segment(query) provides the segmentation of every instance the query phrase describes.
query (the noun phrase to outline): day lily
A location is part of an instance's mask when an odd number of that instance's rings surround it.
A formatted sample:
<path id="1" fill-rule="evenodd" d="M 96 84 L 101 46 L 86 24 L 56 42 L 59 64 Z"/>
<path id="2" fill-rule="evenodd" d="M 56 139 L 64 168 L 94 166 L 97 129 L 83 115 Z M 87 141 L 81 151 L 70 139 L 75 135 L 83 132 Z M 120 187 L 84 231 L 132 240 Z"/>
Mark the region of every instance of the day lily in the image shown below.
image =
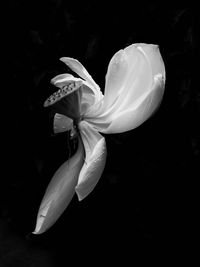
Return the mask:
<path id="1" fill-rule="evenodd" d="M 48 187 L 41 203 L 37 218 L 36 228 L 33 234 L 39 234 L 44 232 L 51 227 L 63 212 L 76 192 L 79 200 L 83 199 L 93 190 L 102 174 L 106 160 L 106 146 L 105 139 L 100 133 L 110 134 L 113 133 L 120 133 L 131 130 L 139 126 L 153 114 L 160 104 L 164 92 L 165 78 L 165 67 L 159 49 L 157 45 L 138 43 L 140 44 L 133 44 L 117 52 L 112 58 L 109 64 L 106 76 L 104 96 L 99 87 L 92 78 L 84 67 L 78 60 L 67 57 L 59 59 L 81 78 L 77 78 L 70 74 L 62 74 L 55 77 L 50 81 L 60 89 L 45 101 L 44 106 L 55 106 L 56 112 L 54 119 L 54 132 L 57 133 L 65 131 L 70 131 L 71 137 L 78 136 L 78 147 L 76 153 L 57 170 Z"/>

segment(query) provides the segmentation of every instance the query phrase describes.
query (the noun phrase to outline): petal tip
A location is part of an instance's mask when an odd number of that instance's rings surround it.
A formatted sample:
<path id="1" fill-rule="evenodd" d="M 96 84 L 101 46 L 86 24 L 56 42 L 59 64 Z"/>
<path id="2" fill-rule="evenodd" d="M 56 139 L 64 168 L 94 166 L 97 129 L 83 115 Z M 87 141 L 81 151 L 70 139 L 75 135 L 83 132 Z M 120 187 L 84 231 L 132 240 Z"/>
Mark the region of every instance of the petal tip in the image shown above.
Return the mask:
<path id="1" fill-rule="evenodd" d="M 78 188 L 76 185 L 75 190 L 76 194 L 78 198 L 78 201 L 81 202 L 84 198 L 79 192 Z"/>
<path id="2" fill-rule="evenodd" d="M 65 61 L 66 57 L 61 57 L 59 60 L 63 62 Z"/>
<path id="3" fill-rule="evenodd" d="M 32 234 L 39 235 L 37 234 L 41 234 L 37 231 L 33 231 Z"/>
<path id="4" fill-rule="evenodd" d="M 67 65 L 68 65 L 68 57 L 61 57 L 59 60 Z"/>
<path id="5" fill-rule="evenodd" d="M 69 57 L 61 57 L 59 60 L 63 62 L 68 65 L 68 60 L 72 60 L 77 61 L 73 58 Z"/>

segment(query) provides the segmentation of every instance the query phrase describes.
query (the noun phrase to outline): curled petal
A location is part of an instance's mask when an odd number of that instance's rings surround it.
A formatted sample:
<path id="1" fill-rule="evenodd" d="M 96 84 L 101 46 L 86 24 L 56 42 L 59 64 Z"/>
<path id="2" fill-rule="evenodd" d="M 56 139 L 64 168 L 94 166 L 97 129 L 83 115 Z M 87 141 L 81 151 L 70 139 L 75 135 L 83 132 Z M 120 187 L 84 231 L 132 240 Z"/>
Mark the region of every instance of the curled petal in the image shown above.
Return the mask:
<path id="1" fill-rule="evenodd" d="M 120 133 L 131 130 L 139 126 L 153 114 L 157 109 L 162 99 L 164 92 L 164 86 L 165 84 L 163 76 L 159 74 L 154 77 L 154 81 L 151 89 L 136 102 L 133 107 L 129 106 L 129 107 L 123 110 L 118 109 L 114 113 L 110 112 L 102 117 L 103 118 L 90 119 L 90 123 L 99 131 L 107 134 L 116 133 Z"/>
<path id="2" fill-rule="evenodd" d="M 106 109 L 115 107 L 115 109 L 119 107 L 119 104 L 123 109 L 123 105 L 127 105 L 127 101 L 133 103 L 144 93 L 148 90 L 152 83 L 153 78 L 152 73 L 151 66 L 149 61 L 145 54 L 139 49 L 135 46 L 131 46 L 123 50 L 121 50 L 114 55 L 109 64 L 108 71 L 106 77 L 106 82 L 104 104 Z M 124 103 L 122 106 L 122 101 Z"/>
<path id="3" fill-rule="evenodd" d="M 165 82 L 165 68 L 164 63 L 159 50 L 159 46 L 157 45 L 152 44 L 138 43 L 139 44 L 134 44 L 127 47 L 127 50 L 131 50 L 133 45 L 134 46 L 135 46 L 143 52 L 151 65 L 152 73 L 153 76 L 158 75 L 156 74 L 161 73 L 163 77 L 163 78 Z"/>
<path id="4" fill-rule="evenodd" d="M 79 126 L 85 150 L 85 162 L 79 176 L 78 183 L 75 190 L 78 196 L 78 199 L 81 200 L 87 196 L 94 188 L 99 180 L 104 169 L 106 161 L 106 149 L 105 138 L 100 134 L 89 124 L 85 121 L 82 121 Z"/>
<path id="5" fill-rule="evenodd" d="M 60 74 L 56 76 L 52 79 L 51 78 L 51 83 L 55 85 L 58 83 L 60 83 L 68 81 L 72 81 L 72 80 L 76 81 L 80 81 L 82 79 L 78 78 L 76 78 L 72 75 L 67 73 L 65 74 Z"/>
<path id="6" fill-rule="evenodd" d="M 136 105 L 132 108 L 122 110 L 118 111 L 114 114 L 113 115 L 111 121 L 112 121 L 108 128 L 104 130 L 104 133 L 119 133 L 131 130 L 139 126 L 151 116 L 157 109 L 158 108 L 163 96 L 164 90 L 164 79 L 161 75 L 154 77 L 154 82 L 151 90 L 140 99 Z"/>
<path id="7" fill-rule="evenodd" d="M 56 113 L 54 117 L 54 124 L 53 122 L 54 133 L 59 133 L 71 130 L 73 127 L 73 120 L 66 116 L 61 114 Z"/>
<path id="8" fill-rule="evenodd" d="M 120 91 L 120 90 L 123 86 L 125 80 L 128 74 L 128 68 L 129 68 L 126 56 L 124 50 L 120 50 L 113 56 L 109 64 L 108 69 L 106 76 L 105 94 L 104 103 L 104 107 L 106 108 L 113 103 L 119 95 Z"/>
<path id="9" fill-rule="evenodd" d="M 130 130 L 136 128 L 147 119 L 148 119 L 160 103 L 163 95 L 165 82 L 165 67 L 159 51 L 158 46 L 154 45 L 140 44 L 134 44 L 117 53 L 111 61 L 106 79 L 106 88 L 103 106 L 101 110 L 101 113 L 96 116 L 91 115 L 86 118 L 98 131 L 106 133 L 117 133 Z M 115 64 L 119 65 L 116 72 Z M 120 61 L 118 58 L 120 53 Z"/>
<path id="10" fill-rule="evenodd" d="M 52 226 L 61 215 L 71 200 L 75 192 L 75 187 L 78 181 L 78 177 L 84 161 L 84 151 L 82 142 L 79 138 L 79 144 L 78 149 L 75 155 L 66 162 L 57 170 L 48 186 L 40 206 L 37 218 L 36 228 L 35 229 L 34 234 L 40 234 L 44 232 Z"/>
<path id="11" fill-rule="evenodd" d="M 66 64 L 70 68 L 88 83 L 90 88 L 93 90 L 95 97 L 95 101 L 97 102 L 101 100 L 103 96 L 98 85 L 95 82 L 91 76 L 84 67 L 79 61 L 73 58 L 67 57 L 63 57 L 59 59 Z"/>

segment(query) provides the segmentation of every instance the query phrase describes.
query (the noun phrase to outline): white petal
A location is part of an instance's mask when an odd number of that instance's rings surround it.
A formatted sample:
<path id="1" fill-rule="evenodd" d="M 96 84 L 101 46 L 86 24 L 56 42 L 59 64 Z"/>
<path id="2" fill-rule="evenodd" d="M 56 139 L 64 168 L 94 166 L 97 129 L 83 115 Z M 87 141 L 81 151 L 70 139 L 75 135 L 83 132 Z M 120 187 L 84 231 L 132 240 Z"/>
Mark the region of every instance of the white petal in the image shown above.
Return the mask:
<path id="1" fill-rule="evenodd" d="M 85 158 L 85 162 L 79 176 L 78 183 L 75 190 L 78 196 L 78 199 L 81 200 L 84 198 L 93 190 L 100 178 L 104 169 L 106 161 L 106 147 L 105 138 L 101 135 L 90 125 L 85 121 L 82 121 L 79 126 L 82 138 L 84 145 L 86 155 Z"/>
<path id="2" fill-rule="evenodd" d="M 57 170 L 48 186 L 42 201 L 40 207 L 37 218 L 36 228 L 35 229 L 34 234 L 40 234 L 44 232 L 52 226 L 61 215 L 68 205 L 72 198 L 75 192 L 75 187 L 78 181 L 78 177 L 84 161 L 84 151 L 82 142 L 79 138 L 79 146 L 77 151 L 75 155 L 66 162 Z"/>
<path id="3" fill-rule="evenodd" d="M 128 74 L 128 68 L 129 68 L 127 59 L 124 50 L 120 50 L 113 56 L 109 64 L 107 73 L 106 75 L 106 79 L 104 104 L 107 108 L 111 103 L 114 103 L 115 99 L 118 97 L 120 88 L 123 87 L 124 82 Z"/>
<path id="4" fill-rule="evenodd" d="M 155 112 L 159 105 L 162 99 L 164 91 L 164 79 L 161 75 L 157 75 L 154 79 L 154 82 L 151 90 L 150 90 L 138 100 L 132 108 L 130 106 L 128 109 L 124 109 L 124 111 L 119 110 L 112 114 L 111 113 L 109 117 L 104 117 L 104 121 L 106 121 L 107 120 L 111 122 L 109 123 L 106 128 L 102 123 L 98 123 L 98 119 L 95 123 L 89 122 L 92 124 L 100 131 L 108 134 L 113 133 L 119 133 L 131 130 L 139 126 L 146 120 Z"/>
<path id="5" fill-rule="evenodd" d="M 96 101 L 100 101 L 103 96 L 98 85 L 95 82 L 91 76 L 84 67 L 79 61 L 73 58 L 68 57 L 64 57 L 59 59 L 63 62 L 82 78 L 87 82 L 92 89 L 95 95 Z"/>
<path id="6" fill-rule="evenodd" d="M 141 49 L 149 61 L 151 65 L 152 71 L 153 76 L 158 75 L 156 74 L 161 73 L 165 82 L 165 68 L 164 63 L 159 50 L 159 46 L 154 44 L 152 44 L 139 43 L 133 45 L 140 49 Z M 126 48 L 128 49 L 126 50 L 131 49 L 132 46 L 130 46 Z"/>
<path id="7" fill-rule="evenodd" d="M 123 83 L 119 80 L 120 88 L 116 86 L 117 90 L 115 92 L 115 87 L 112 88 L 112 84 L 109 79 L 111 77 L 109 73 L 107 78 L 110 83 L 110 87 L 106 87 L 107 92 L 104 99 L 103 108 L 101 109 L 101 113 L 96 116 L 91 115 L 85 118 L 89 122 L 99 131 L 105 133 L 117 133 L 133 129 L 138 126 L 150 117 L 161 101 L 163 95 L 165 82 L 165 67 L 157 45 L 139 44 L 135 44 L 127 47 L 123 52 L 123 57 L 128 63 L 128 67 L 127 72 L 124 77 L 121 77 L 121 71 L 114 73 L 123 79 Z M 115 80 L 118 80 L 117 76 Z M 124 66 L 123 62 L 122 66 Z"/>
<path id="8" fill-rule="evenodd" d="M 67 73 L 65 74 L 60 74 L 56 76 L 52 79 L 51 78 L 51 83 L 54 84 L 66 81 L 77 80 L 82 80 L 78 78 L 76 78 L 72 75 Z"/>
<path id="9" fill-rule="evenodd" d="M 54 133 L 58 133 L 68 131 L 72 129 L 73 127 L 73 120 L 66 116 L 61 114 L 56 113 L 54 117 L 54 122 L 53 126 L 54 130 Z"/>
<path id="10" fill-rule="evenodd" d="M 135 46 L 131 46 L 131 50 L 129 47 L 116 53 L 111 60 L 109 65 L 108 70 L 106 77 L 106 82 L 104 104 L 106 109 L 115 107 L 115 109 L 119 107 L 123 108 L 122 101 L 126 107 L 128 101 L 132 103 L 137 100 L 140 96 L 148 90 L 152 83 L 153 76 L 150 63 L 143 52 Z"/>

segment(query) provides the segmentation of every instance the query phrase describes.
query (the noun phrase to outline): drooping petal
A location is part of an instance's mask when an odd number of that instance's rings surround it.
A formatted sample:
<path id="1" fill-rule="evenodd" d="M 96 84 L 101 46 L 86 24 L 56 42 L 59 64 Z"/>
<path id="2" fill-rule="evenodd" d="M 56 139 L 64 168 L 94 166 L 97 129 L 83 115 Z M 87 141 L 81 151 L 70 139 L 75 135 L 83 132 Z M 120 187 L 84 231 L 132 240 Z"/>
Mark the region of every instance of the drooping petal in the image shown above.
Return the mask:
<path id="1" fill-rule="evenodd" d="M 79 126 L 84 146 L 85 150 L 85 162 L 79 176 L 78 183 L 75 190 L 78 196 L 78 199 L 81 200 L 84 198 L 93 190 L 100 178 L 104 169 L 106 161 L 106 147 L 105 138 L 100 134 L 89 124 L 85 121 L 82 121 Z"/>
<path id="2" fill-rule="evenodd" d="M 59 133 L 71 130 L 73 127 L 73 120 L 66 116 L 58 113 L 57 112 L 54 116 L 53 129 L 54 127 L 54 133 Z"/>
<path id="3" fill-rule="evenodd" d="M 52 226 L 60 216 L 68 205 L 72 198 L 75 192 L 75 187 L 78 181 L 78 177 L 84 161 L 84 150 L 83 145 L 81 139 L 79 139 L 79 144 L 78 149 L 75 155 L 66 162 L 57 170 L 48 186 L 40 206 L 37 218 L 36 228 L 35 229 L 34 234 L 40 234 L 44 232 Z"/>
<path id="4" fill-rule="evenodd" d="M 118 61 L 118 54 L 112 59 L 109 68 L 106 83 L 107 85 L 104 100 L 103 107 L 100 115 L 94 116 L 91 115 L 85 118 L 99 131 L 106 133 L 117 133 L 130 130 L 136 128 L 147 119 L 148 119 L 159 104 L 163 96 L 165 81 L 165 68 L 158 47 L 154 45 L 141 44 L 135 44 L 128 47 L 124 50 L 120 52 L 120 57 L 124 57 Z M 117 63 L 119 71 L 112 71 L 113 65 Z M 115 84 L 118 80 L 120 85 L 119 87 Z M 116 86 L 112 86 L 112 80 L 114 79 L 114 85 Z M 121 69 L 121 61 L 122 63 L 122 72 Z"/>
<path id="5" fill-rule="evenodd" d="M 95 82 L 91 76 L 84 67 L 79 61 L 73 58 L 67 57 L 63 57 L 59 59 L 66 64 L 70 68 L 88 83 L 90 88 L 93 90 L 95 97 L 95 101 L 97 102 L 101 100 L 103 96 L 98 85 Z"/>

